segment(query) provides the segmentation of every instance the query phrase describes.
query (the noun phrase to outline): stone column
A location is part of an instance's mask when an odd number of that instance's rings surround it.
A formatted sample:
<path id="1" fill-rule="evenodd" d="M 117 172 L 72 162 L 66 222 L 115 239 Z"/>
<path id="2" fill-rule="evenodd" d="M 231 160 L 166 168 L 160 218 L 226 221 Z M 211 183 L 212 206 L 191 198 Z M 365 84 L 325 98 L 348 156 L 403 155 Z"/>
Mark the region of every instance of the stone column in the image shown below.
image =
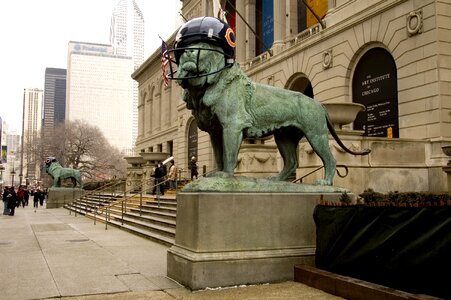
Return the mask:
<path id="1" fill-rule="evenodd" d="M 298 10 L 297 0 L 286 0 L 286 12 L 288 15 L 286 21 L 286 37 L 290 36 L 295 35 L 298 33 L 298 22 L 297 18 Z"/>
<path id="2" fill-rule="evenodd" d="M 246 33 L 246 60 L 254 58 L 256 53 L 256 40 L 255 42 L 256 37 L 255 36 L 249 28 L 247 28 Z M 255 30 L 256 25 L 255 6 L 255 0 L 245 0 L 245 17 L 249 25 Z"/>
<path id="3" fill-rule="evenodd" d="M 328 14 L 332 12 L 335 8 L 336 4 L 336 0 L 328 0 L 328 12 L 327 12 Z"/>
<path id="4" fill-rule="evenodd" d="M 248 29 L 246 25 L 242 19 L 237 14 L 236 17 L 236 33 L 235 31 L 236 37 L 236 60 L 239 62 L 244 62 L 246 59 L 246 34 Z M 245 2 L 243 1 L 237 1 L 236 6 L 237 11 L 242 15 L 244 16 L 245 14 Z"/>
<path id="5" fill-rule="evenodd" d="M 284 38 L 285 40 L 286 24 L 286 0 L 279 0 L 273 2 L 274 10 L 274 46 L 277 46 L 277 44 L 283 44 Z"/>

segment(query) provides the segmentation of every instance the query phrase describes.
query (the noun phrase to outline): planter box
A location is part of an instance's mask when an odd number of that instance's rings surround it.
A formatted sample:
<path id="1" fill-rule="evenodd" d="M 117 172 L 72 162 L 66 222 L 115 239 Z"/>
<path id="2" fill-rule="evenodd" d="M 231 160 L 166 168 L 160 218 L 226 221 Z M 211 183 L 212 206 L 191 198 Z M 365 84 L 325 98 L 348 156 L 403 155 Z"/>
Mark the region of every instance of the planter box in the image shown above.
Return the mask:
<path id="1" fill-rule="evenodd" d="M 315 209 L 314 216 L 317 234 L 316 255 L 316 267 L 335 273 L 367 281 L 416 294 L 426 294 L 451 300 L 451 290 L 449 286 L 449 279 L 451 275 L 451 207 L 447 206 L 439 207 L 371 207 L 362 205 L 335 207 L 318 205 Z"/>

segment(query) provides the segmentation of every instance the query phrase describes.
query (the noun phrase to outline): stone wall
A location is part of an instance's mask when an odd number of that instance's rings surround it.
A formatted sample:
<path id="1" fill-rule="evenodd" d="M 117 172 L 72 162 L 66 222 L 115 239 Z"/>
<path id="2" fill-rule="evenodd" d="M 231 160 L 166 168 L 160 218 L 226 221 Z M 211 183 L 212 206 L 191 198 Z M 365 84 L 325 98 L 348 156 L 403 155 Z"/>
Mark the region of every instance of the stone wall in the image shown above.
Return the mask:
<path id="1" fill-rule="evenodd" d="M 344 1 L 329 1 L 329 11 L 325 18 L 326 28 L 322 29 L 318 25 L 298 34 L 288 19 L 286 24 L 285 37 L 278 39 L 277 46 L 273 47 L 273 56 L 264 53 L 256 58 L 252 48 L 254 37 L 237 16 L 237 53 L 237 58 L 242 67 L 254 81 L 289 89 L 292 78 L 305 77 L 311 83 L 315 99 L 324 102 L 353 102 L 352 83 L 355 68 L 361 57 L 369 50 L 375 47 L 383 48 L 391 54 L 395 62 L 397 71 L 399 139 L 374 140 L 367 137 L 344 137 L 359 147 L 363 144 L 376 147 L 369 157 L 355 157 L 335 151 L 338 164 L 346 164 L 352 168 L 347 178 L 336 178 L 336 184 L 345 186 L 357 191 L 370 187 L 405 190 L 428 189 L 432 191 L 449 191 L 447 175 L 441 169 L 447 161 L 440 147 L 451 143 L 451 58 L 450 35 L 451 5 L 448 1 L 378 0 L 357 1 L 353 0 Z M 158 144 L 162 147 L 161 151 L 168 151 L 168 141 L 173 141 L 175 162 L 188 175 L 187 131 L 193 117 L 181 99 L 182 90 L 174 81 L 167 87 L 163 87 L 159 49 L 132 75 L 139 83 L 139 133 L 136 147 L 138 151 L 157 151 Z M 204 165 L 207 172 L 214 170 L 214 160 L 208 134 L 199 131 L 198 142 L 198 159 L 200 171 Z M 182 12 L 185 16 L 191 18 L 210 11 L 210 1 L 206 0 L 184 1 Z M 300 153 L 300 168 L 297 172 L 298 177 L 310 168 L 320 166 L 318 159 L 306 158 Z M 249 22 L 255 21 L 255 7 L 249 0 L 237 3 L 238 9 L 246 10 L 245 16 Z M 277 153 L 276 173 L 282 166 L 280 157 Z M 174 42 L 175 34 L 168 39 L 169 46 Z M 286 6 L 292 10 L 295 5 L 289 1 Z M 278 13 L 289 14 L 294 12 L 274 10 Z M 267 145 L 274 145 L 271 139 Z M 395 159 L 402 159 L 398 165 Z M 238 169 L 240 173 L 249 171 Z"/>

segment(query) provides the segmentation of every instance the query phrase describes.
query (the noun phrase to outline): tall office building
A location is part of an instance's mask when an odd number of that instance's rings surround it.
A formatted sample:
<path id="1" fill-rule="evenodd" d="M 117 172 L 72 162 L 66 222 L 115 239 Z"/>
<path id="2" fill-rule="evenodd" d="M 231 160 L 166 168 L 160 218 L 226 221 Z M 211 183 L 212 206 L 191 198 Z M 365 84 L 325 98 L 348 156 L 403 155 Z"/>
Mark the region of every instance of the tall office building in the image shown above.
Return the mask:
<path id="1" fill-rule="evenodd" d="M 123 152 L 129 152 L 133 146 L 132 135 L 132 119 L 133 105 L 132 96 L 133 82 L 130 75 L 133 71 L 133 63 L 131 57 L 114 55 L 112 45 L 83 43 L 70 41 L 68 49 L 67 79 L 66 90 L 66 121 L 83 120 L 101 130 L 109 143 Z"/>
<path id="2" fill-rule="evenodd" d="M 66 69 L 50 68 L 46 68 L 45 73 L 44 95 L 43 118 L 43 128 L 42 133 L 44 138 L 53 134 L 53 130 L 56 125 L 65 121 L 65 113 L 66 91 Z"/>
<path id="3" fill-rule="evenodd" d="M 113 47 L 114 54 L 119 55 L 132 57 L 134 69 L 135 70 L 144 62 L 144 19 L 141 11 L 135 1 L 136 0 L 120 0 L 113 11 L 111 20 L 110 35 L 110 42 Z M 133 87 L 133 119 L 132 134 L 133 144 L 136 141 L 138 125 L 138 83 L 134 80 Z"/>
<path id="4" fill-rule="evenodd" d="M 26 145 L 33 145 L 40 134 L 42 129 L 42 118 L 43 96 L 43 90 L 35 88 L 24 89 L 23 102 L 22 137 L 22 144 L 21 142 L 22 151 L 20 161 L 21 168 L 20 173 L 27 177 L 36 179 L 40 177 L 40 168 L 36 154 L 31 151 L 31 148 Z"/>

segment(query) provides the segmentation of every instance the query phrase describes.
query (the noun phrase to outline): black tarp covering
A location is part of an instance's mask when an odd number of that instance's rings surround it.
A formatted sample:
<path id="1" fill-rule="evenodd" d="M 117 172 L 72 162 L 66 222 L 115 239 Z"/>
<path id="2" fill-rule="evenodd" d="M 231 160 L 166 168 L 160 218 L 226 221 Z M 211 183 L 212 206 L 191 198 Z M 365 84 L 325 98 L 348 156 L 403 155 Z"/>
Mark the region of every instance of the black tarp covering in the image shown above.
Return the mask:
<path id="1" fill-rule="evenodd" d="M 372 207 L 361 205 L 334 207 L 318 205 L 315 209 L 314 214 L 317 236 L 316 267 L 335 273 L 352 277 L 412 293 L 429 295 L 451 300 L 451 206 L 414 208 L 396 207 Z"/>

